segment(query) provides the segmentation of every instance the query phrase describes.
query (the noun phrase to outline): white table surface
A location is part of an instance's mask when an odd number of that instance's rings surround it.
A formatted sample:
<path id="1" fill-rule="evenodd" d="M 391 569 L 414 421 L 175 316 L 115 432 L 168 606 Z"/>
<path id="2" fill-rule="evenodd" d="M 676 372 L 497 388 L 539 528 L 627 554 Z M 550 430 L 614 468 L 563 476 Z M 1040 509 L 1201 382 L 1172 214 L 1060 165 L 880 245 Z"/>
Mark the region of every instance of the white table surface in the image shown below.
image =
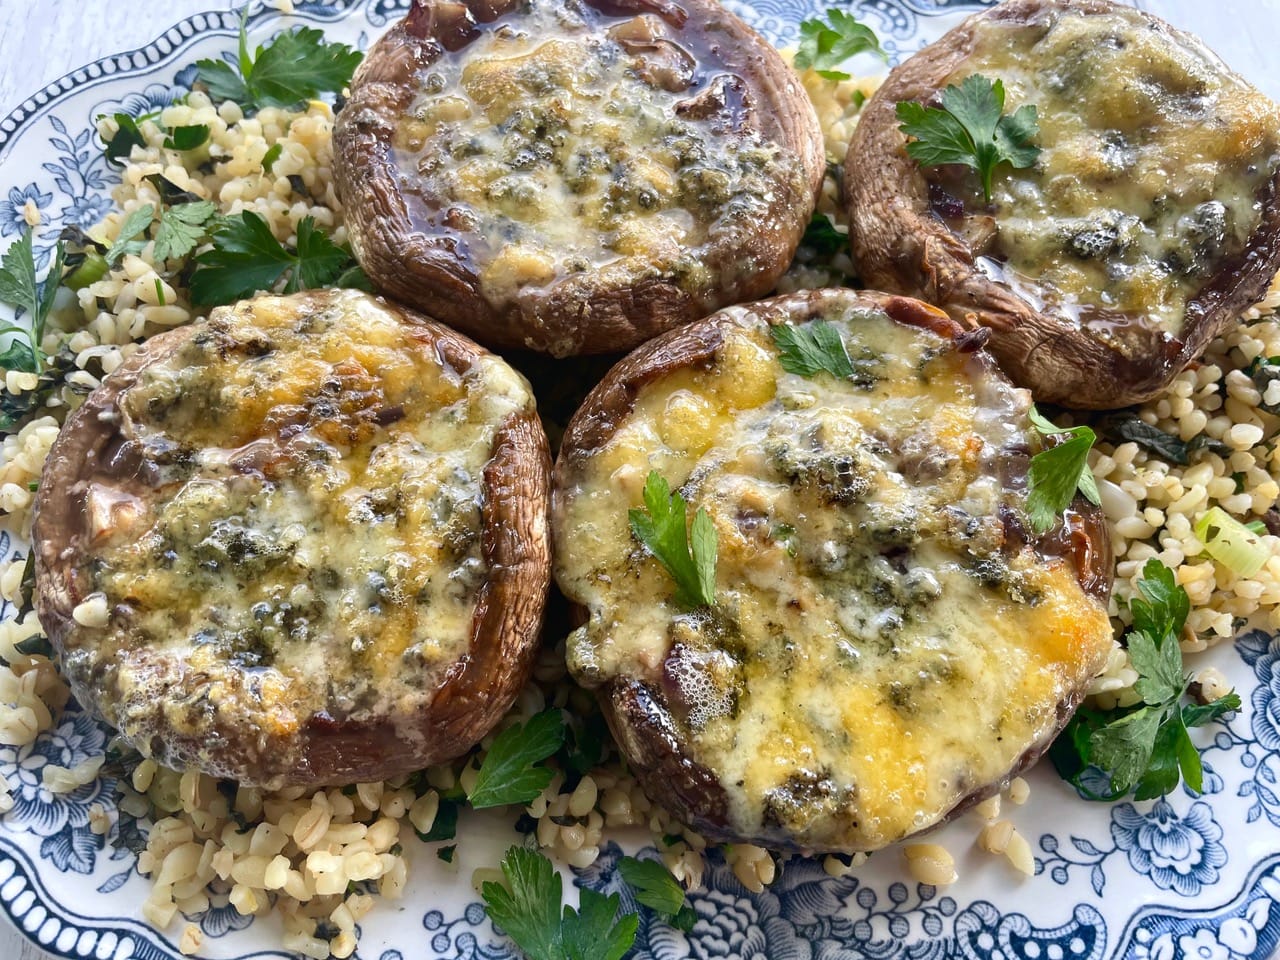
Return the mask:
<path id="1" fill-rule="evenodd" d="M 89 61 L 146 43 L 177 21 L 197 12 L 239 5 L 225 0 L 142 0 L 123 4 L 109 0 L 0 0 L 0 117 L 45 84 Z M 1232 66 L 1269 95 L 1280 100 L 1280 70 L 1275 69 L 1276 43 L 1280 38 L 1280 0 L 1137 0 L 1137 5 L 1201 36 Z M 6 920 L 0 920 L 0 960 L 47 960 L 50 956 L 19 936 Z"/>

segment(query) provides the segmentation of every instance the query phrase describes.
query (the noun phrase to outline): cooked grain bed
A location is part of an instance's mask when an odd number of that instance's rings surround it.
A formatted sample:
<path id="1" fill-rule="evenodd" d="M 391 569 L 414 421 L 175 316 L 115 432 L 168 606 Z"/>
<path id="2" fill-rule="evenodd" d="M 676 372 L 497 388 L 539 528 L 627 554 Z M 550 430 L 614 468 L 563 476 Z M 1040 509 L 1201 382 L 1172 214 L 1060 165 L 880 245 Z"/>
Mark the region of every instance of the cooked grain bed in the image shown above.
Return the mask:
<path id="1" fill-rule="evenodd" d="M 353 954 L 356 925 L 373 906 L 373 896 L 348 890 L 350 882 L 373 884 L 381 897 L 398 898 L 410 879 L 401 844 L 416 844 L 412 830 L 429 831 L 439 809 L 440 793 L 475 776 L 475 764 L 436 767 L 415 778 L 355 785 L 349 789 L 263 791 L 242 787 L 224 792 L 208 776 L 164 770 L 144 759 L 121 786 L 120 809 L 156 818 L 138 867 L 154 881 L 142 914 L 162 929 L 209 906 L 209 897 L 225 897 L 240 913 L 280 912 L 286 928 L 282 947 L 316 958 Z M 1261 394 L 1243 370 L 1256 357 L 1280 356 L 1279 288 L 1159 397 L 1140 408 L 1142 420 L 1185 440 L 1203 432 L 1232 449 L 1226 457 L 1210 453 L 1186 467 L 1164 462 L 1134 445 L 1099 443 L 1091 458 L 1116 546 L 1117 583 L 1112 613 L 1120 627 L 1143 562 L 1155 556 L 1173 568 L 1194 605 L 1184 648 L 1194 652 L 1230 636 L 1243 618 L 1259 615 L 1271 628 L 1280 628 L 1280 558 L 1275 537 L 1265 538 L 1273 556 L 1254 577 L 1237 578 L 1205 555 L 1192 530 L 1196 516 L 1215 503 L 1243 521 L 1266 514 L 1280 494 L 1280 420 L 1261 409 L 1263 403 L 1280 405 L 1280 382 Z M 278 239 L 291 244 L 299 221 L 310 215 L 341 244 L 346 238 L 331 172 L 331 109 L 319 102 L 300 112 L 267 109 L 248 119 L 234 103 L 215 106 L 199 92 L 160 115 L 166 127 L 206 124 L 212 129 L 208 147 L 187 156 L 163 149 L 164 132 L 150 120 L 141 125 L 148 146 L 136 148 L 113 195 L 118 209 L 90 233 L 101 242 L 113 240 L 125 213 L 160 199 L 146 177 L 157 173 L 233 215 L 248 208 L 267 219 Z M 31 490 L 64 415 L 150 335 L 196 317 L 185 292 L 160 277 L 149 247 L 60 305 L 43 345 L 52 354 L 64 338 L 76 364 L 53 409 L 0 442 L 0 508 L 28 533 Z M 638 825 L 651 830 L 672 873 L 691 888 L 702 881 L 706 840 L 654 806 L 614 759 L 563 793 L 561 776 L 527 808 L 539 846 L 560 861 L 582 868 L 595 860 L 610 830 Z M 24 746 L 50 726 L 70 693 L 45 657 L 20 654 L 15 645 L 41 632 L 29 610 L 0 628 L 0 742 Z M 858 113 L 854 101 L 874 90 L 875 81 L 828 82 L 807 71 L 802 78 L 824 122 L 829 160 L 841 162 Z M 579 699 L 565 676 L 562 648 L 547 648 L 508 722 Z M 999 799 L 981 805 L 979 846 L 1030 873 L 1031 848 L 1000 814 Z M 759 846 L 735 845 L 725 851 L 734 873 L 747 889 L 759 890 L 778 875 L 777 859 Z M 904 846 L 905 867 L 922 883 L 949 883 L 955 876 L 953 856 L 935 843 Z M 1119 644 L 1093 691 L 1105 703 L 1132 702 L 1134 674 Z M 843 253 L 830 264 L 793 269 L 783 289 L 841 281 L 853 266 Z M 47 765 L 43 775 L 50 790 L 71 790 L 98 775 L 99 758 L 70 769 Z M 0 595 L 18 599 L 22 563 L 0 570 Z M 838 877 L 867 858 L 825 857 L 825 871 Z M 838 184 L 828 177 L 819 209 L 837 214 Z M 200 948 L 200 930 L 187 923 L 178 937 L 184 953 Z M 9 373 L 2 388 L 15 393 L 32 386 L 30 375 Z M 1027 783 L 1018 778 L 1006 794 L 1014 805 L 1027 801 Z M 111 816 L 99 807 L 90 816 L 93 831 L 107 833 Z M 276 144 L 282 149 L 269 176 L 262 171 L 263 157 Z M 1215 670 L 1201 678 L 1211 690 L 1224 686 Z M 5 785 L 0 785 L 0 813 L 14 805 Z M 213 161 L 212 174 L 196 171 L 204 160 Z"/>

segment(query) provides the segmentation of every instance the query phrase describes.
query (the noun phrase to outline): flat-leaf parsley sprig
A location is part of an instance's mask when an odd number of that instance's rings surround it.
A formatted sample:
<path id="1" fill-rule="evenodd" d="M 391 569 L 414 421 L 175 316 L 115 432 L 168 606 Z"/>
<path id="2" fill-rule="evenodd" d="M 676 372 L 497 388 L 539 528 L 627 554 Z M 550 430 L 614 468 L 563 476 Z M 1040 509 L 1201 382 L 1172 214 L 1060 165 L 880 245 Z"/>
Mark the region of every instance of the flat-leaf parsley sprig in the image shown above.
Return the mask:
<path id="1" fill-rule="evenodd" d="M 1140 676 L 1133 688 L 1142 699 L 1141 704 L 1104 711 L 1088 707 L 1080 708 L 1054 743 L 1049 754 L 1060 775 L 1090 799 L 1111 801 L 1132 792 L 1137 800 L 1153 799 L 1175 790 L 1181 778 L 1192 791 L 1200 792 L 1204 786 L 1201 760 L 1187 729 L 1211 723 L 1240 708 L 1241 699 L 1234 691 L 1204 705 L 1183 702 L 1192 682 L 1184 675 L 1179 639 L 1191 608 L 1188 596 L 1169 569 L 1155 558 L 1148 559 L 1138 586 L 1141 595 L 1129 602 L 1134 622 L 1127 639 L 1130 662 Z M 1109 777 L 1109 791 L 1101 794 L 1089 789 L 1081 779 L 1090 766 L 1098 768 Z"/>
<path id="2" fill-rule="evenodd" d="M 482 896 L 490 919 L 532 960 L 619 960 L 633 945 L 640 921 L 636 913 L 620 913 L 622 901 L 618 893 L 607 896 L 587 887 L 581 887 L 579 908 L 563 905 L 562 879 L 550 860 L 536 851 L 512 846 L 500 864 L 505 883 L 490 881 L 483 883 Z M 684 889 L 659 861 L 622 857 L 618 864 L 619 871 L 638 903 L 653 910 L 678 929 L 690 931 L 699 917 L 686 902 Z"/>
<path id="3" fill-rule="evenodd" d="M 7 323 L 0 325 L 0 336 L 11 336 L 10 344 L 0 353 L 0 369 L 40 374 L 44 369 L 46 361 L 41 345 L 47 320 L 62 278 L 65 261 L 65 249 L 61 240 L 56 244 L 48 274 L 42 283 L 37 281 L 32 229 L 28 228 L 16 242 L 11 245 L 0 260 L 0 302 L 14 306 L 27 317 L 27 324 Z"/>
<path id="4" fill-rule="evenodd" d="M 771 327 L 771 334 L 779 352 L 779 363 L 785 371 L 800 376 L 811 378 L 823 370 L 837 378 L 851 378 L 855 371 L 838 328 L 829 322 L 819 319 L 803 325 L 779 324 Z"/>
<path id="5" fill-rule="evenodd" d="M 335 243 L 315 225 L 314 217 L 305 217 L 298 223 L 296 249 L 290 250 L 276 240 L 268 223 L 254 211 L 244 210 L 239 217 L 227 218 L 219 223 L 212 233 L 212 248 L 196 256 L 197 267 L 190 279 L 190 292 L 195 303 L 207 306 L 221 305 L 249 297 L 260 291 L 272 291 L 283 279 L 285 293 L 331 286 L 368 288 L 368 281 L 355 265 L 351 253 Z"/>
<path id="6" fill-rule="evenodd" d="M 644 544 L 675 581 L 677 588 L 676 601 L 689 608 L 714 605 L 715 593 L 715 568 L 717 552 L 717 533 L 706 508 L 699 508 L 689 529 L 687 517 L 687 504 L 679 491 L 672 493 L 666 480 L 656 471 L 650 471 L 642 494 L 647 510 L 633 509 L 629 511 L 630 528 L 635 537 Z"/>
<path id="7" fill-rule="evenodd" d="M 838 69 L 846 60 L 860 53 L 872 53 L 887 62 L 887 56 L 874 32 L 851 15 L 839 9 L 827 10 L 827 21 L 815 18 L 803 21 L 800 25 L 800 44 L 793 61 L 798 69 L 812 69 L 826 80 L 850 80 L 851 74 Z"/>
<path id="8" fill-rule="evenodd" d="M 506 884 L 490 881 L 483 882 L 481 893 L 489 916 L 502 931 L 515 942 L 530 960 L 620 960 L 634 942 L 639 920 L 637 913 L 619 914 L 621 899 L 617 893 L 607 896 L 585 887 L 581 888 L 579 909 L 563 905 L 563 882 L 550 860 L 535 851 L 512 846 L 500 864 Z"/>
<path id="9" fill-rule="evenodd" d="M 364 55 L 344 44 L 326 41 L 322 31 L 312 28 L 300 28 L 279 34 L 250 54 L 246 32 L 247 10 L 240 23 L 238 59 L 234 66 L 224 60 L 206 59 L 197 62 L 198 77 L 215 101 L 231 100 L 249 112 L 266 107 L 288 108 L 326 93 L 340 93 L 349 83 Z"/>
<path id="10" fill-rule="evenodd" d="M 512 804 L 528 804 L 539 796 L 553 780 L 554 771 L 542 763 L 560 750 L 565 738 L 565 725 L 562 712 L 558 709 L 548 709 L 532 717 L 525 724 L 517 724 L 502 731 L 495 739 L 485 756 L 468 797 L 471 806 L 476 809 Z"/>
<path id="11" fill-rule="evenodd" d="M 913 139 L 906 145 L 907 153 L 924 167 L 961 163 L 978 173 L 986 202 L 990 202 L 994 170 L 1004 162 L 1017 169 L 1033 166 L 1041 149 L 1030 142 L 1039 132 L 1037 112 L 1035 105 L 1024 105 L 1011 115 L 1004 115 L 1005 92 L 1002 82 L 976 74 L 968 77 L 959 85 L 950 85 L 941 94 L 941 107 L 927 107 L 915 101 L 897 102 L 896 109 L 901 131 Z"/>
<path id="12" fill-rule="evenodd" d="M 1042 416 L 1033 405 L 1028 415 L 1036 430 L 1043 436 L 1065 438 L 1052 446 L 1048 446 L 1032 457 L 1028 472 L 1028 492 L 1026 504 L 1031 530 L 1039 536 L 1054 526 L 1059 516 L 1070 504 L 1078 491 L 1093 504 L 1100 505 L 1100 496 L 1096 482 L 1088 464 L 1088 453 L 1096 439 L 1094 431 L 1085 425 L 1061 429 Z"/>

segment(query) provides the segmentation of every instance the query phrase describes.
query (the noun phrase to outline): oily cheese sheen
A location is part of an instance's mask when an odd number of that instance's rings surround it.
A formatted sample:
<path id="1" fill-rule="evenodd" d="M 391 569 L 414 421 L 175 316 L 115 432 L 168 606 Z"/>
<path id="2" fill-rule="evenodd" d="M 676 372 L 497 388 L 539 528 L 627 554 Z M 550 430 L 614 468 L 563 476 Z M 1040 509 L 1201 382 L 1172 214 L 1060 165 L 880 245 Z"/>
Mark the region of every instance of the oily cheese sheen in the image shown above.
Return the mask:
<path id="1" fill-rule="evenodd" d="M 1224 262 L 1239 256 L 1262 221 L 1262 200 L 1280 165 L 1280 123 L 1274 103 L 1229 70 L 1196 39 L 1157 28 L 1147 15 L 1126 7 L 1090 14 L 1052 7 L 1025 22 L 979 19 L 967 61 L 945 82 L 956 85 L 972 74 L 1000 78 L 1006 90 L 1006 113 L 1030 103 L 1038 108 L 1040 159 L 1030 168 L 1003 171 L 993 184 L 995 243 L 990 252 L 1004 262 L 1008 282 L 1052 308 L 1081 312 L 1082 319 L 1143 315 L 1173 336 L 1179 336 L 1188 301 Z M 980 195 L 964 193 L 971 210 L 982 207 Z"/>
<path id="2" fill-rule="evenodd" d="M 1078 555 L 1028 533 L 1023 523 L 1027 453 L 1038 443 L 1027 421 L 1028 400 L 938 312 L 903 298 L 829 291 L 732 308 L 639 351 L 613 372 L 571 424 L 557 467 L 553 500 L 557 581 L 587 620 L 568 640 L 568 663 L 577 680 L 601 691 L 620 743 L 635 768 L 653 773 L 650 742 L 678 743 L 682 758 L 645 787 L 716 836 L 805 850 L 873 850 L 938 823 L 963 802 L 995 788 L 1045 747 L 1105 661 L 1112 637 L 1103 590 L 1090 589 Z M 689 512 L 706 509 L 718 534 L 715 605 L 692 610 L 677 603 L 671 578 L 628 529 L 650 469 L 658 471 L 687 498 Z M 770 328 L 786 322 L 808 329 L 821 320 L 836 325 L 847 348 L 854 375 L 805 377 L 783 370 Z M 650 704 L 640 721 L 623 704 Z"/>
<path id="3" fill-rule="evenodd" d="M 390 723 L 404 760 L 433 751 L 416 724 L 477 635 L 482 597 L 492 573 L 484 544 L 486 473 L 500 435 L 513 421 L 534 416 L 528 385 L 500 359 L 357 291 L 333 291 L 294 297 L 266 297 L 215 310 L 206 324 L 151 341 L 145 363 L 134 363 L 106 385 L 111 402 L 87 402 L 95 423 L 70 422 L 50 459 L 57 477 L 71 463 L 74 480 L 57 492 L 79 506 L 69 520 L 42 503 L 36 542 L 73 541 L 70 572 L 43 556 L 42 595 L 70 683 L 132 744 L 166 762 L 261 784 L 326 779 L 304 750 L 314 729 Z M 86 430 L 113 429 L 85 455 Z M 359 770 L 359 756 L 335 759 Z"/>
<path id="4" fill-rule="evenodd" d="M 763 38 L 714 0 L 645 0 L 619 5 L 608 0 L 535 0 L 419 4 L 375 45 L 353 80 L 350 100 L 335 123 L 335 171 L 356 255 L 379 288 L 492 345 L 530 349 L 558 356 L 619 351 L 724 305 L 763 296 L 784 272 L 808 223 L 824 168 L 821 133 L 813 108 L 793 71 Z"/>
<path id="5" fill-rule="evenodd" d="M 864 107 L 848 147 L 843 177 L 857 275 L 869 286 L 919 296 L 964 324 L 980 324 L 992 332 L 988 348 L 1011 379 L 1042 401 L 1085 409 L 1117 409 L 1155 397 L 1250 305 L 1261 299 L 1280 265 L 1280 110 L 1209 51 L 1201 41 L 1130 5 L 1103 0 L 1005 0 L 972 16 L 895 68 Z M 1027 130 L 1023 167 L 1000 161 L 991 172 L 989 198 L 977 173 L 960 163 L 929 165 L 927 153 L 940 142 L 938 132 L 903 133 L 900 104 L 936 108 L 944 98 L 970 119 L 995 125 L 1003 112 Z"/>

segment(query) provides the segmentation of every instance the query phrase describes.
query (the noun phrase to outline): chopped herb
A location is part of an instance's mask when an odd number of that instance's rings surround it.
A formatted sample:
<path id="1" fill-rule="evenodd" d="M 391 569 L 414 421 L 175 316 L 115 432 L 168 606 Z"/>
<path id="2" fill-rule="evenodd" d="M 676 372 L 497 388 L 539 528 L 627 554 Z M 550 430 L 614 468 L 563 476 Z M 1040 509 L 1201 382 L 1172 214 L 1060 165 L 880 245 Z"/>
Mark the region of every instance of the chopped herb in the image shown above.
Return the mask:
<path id="1" fill-rule="evenodd" d="M 1268 357 L 1258 356 L 1250 364 L 1246 371 L 1263 397 L 1260 408 L 1269 413 L 1280 414 L 1280 405 L 1267 402 L 1266 395 L 1271 384 L 1280 379 L 1280 356 L 1274 356 Z"/>
<path id="2" fill-rule="evenodd" d="M 163 287 L 163 282 L 158 276 L 154 282 L 154 286 L 158 305 L 162 306 L 166 305 L 166 300 Z"/>
<path id="3" fill-rule="evenodd" d="M 1097 422 L 1098 432 L 1103 436 L 1121 442 L 1132 442 L 1168 462 L 1183 465 L 1190 464 L 1190 452 L 1187 444 L 1177 437 L 1147 423 L 1131 410 L 1124 410 L 1106 415 Z"/>
<path id="4" fill-rule="evenodd" d="M 888 58 L 874 32 L 851 15 L 839 9 L 832 9 L 827 12 L 826 22 L 816 18 L 803 21 L 800 25 L 800 44 L 795 57 L 795 66 L 801 69 L 814 69 L 820 76 L 830 80 L 844 80 L 852 78 L 850 74 L 838 69 L 845 61 L 860 53 L 872 53 L 887 62 Z"/>
<path id="5" fill-rule="evenodd" d="M 76 369 L 75 356 L 64 342 L 55 354 L 45 358 L 43 371 L 39 375 L 39 379 L 35 388 L 14 394 L 0 389 L 0 430 L 12 431 L 37 411 L 45 406 L 60 388 L 66 385 L 66 375 Z M 77 383 L 70 388 L 76 392 L 87 394 L 91 388 Z"/>
<path id="6" fill-rule="evenodd" d="M 290 251 L 276 240 L 265 220 L 256 213 L 246 210 L 239 216 L 220 221 L 212 236 L 213 248 L 196 256 L 197 268 L 191 277 L 190 288 L 194 302 L 203 305 L 225 304 L 251 296 L 259 291 L 271 290 L 287 276 L 284 291 L 289 293 L 326 286 L 350 268 L 352 259 L 349 252 L 333 243 L 326 234 L 316 228 L 312 217 L 306 217 L 297 226 L 297 251 Z"/>
<path id="7" fill-rule="evenodd" d="M 43 283 L 37 283 L 32 231 L 29 227 L 16 242 L 11 245 L 0 260 L 0 302 L 12 305 L 28 317 L 28 326 L 11 323 L 0 324 L 0 336 L 12 335 L 13 339 L 0 355 L 0 369 L 39 373 L 44 370 L 46 359 L 41 348 L 46 323 L 62 278 L 65 260 L 65 247 L 61 240 L 56 244 L 52 264 Z"/>
<path id="8" fill-rule="evenodd" d="M 638 927 L 638 917 L 635 913 L 619 916 L 620 898 L 617 894 L 606 896 L 584 886 L 580 891 L 580 907 L 562 906 L 563 881 L 548 858 L 539 853 L 512 846 L 500 864 L 507 883 L 487 881 L 482 886 L 482 897 L 491 920 L 532 960 L 620 960 L 633 944 Z"/>
<path id="9" fill-rule="evenodd" d="M 1263 536 L 1268 534 L 1268 530 L 1266 524 L 1260 520 L 1255 520 L 1244 523 L 1244 527 L 1248 530 L 1259 536 Z"/>
<path id="10" fill-rule="evenodd" d="M 423 842 L 434 842 L 453 839 L 456 835 L 457 826 L 461 805 L 461 798 L 447 798 L 443 793 L 440 797 L 437 813 L 430 830 L 424 833 L 415 829 L 418 836 Z"/>
<path id="11" fill-rule="evenodd" d="M 1206 451 L 1214 454 L 1225 460 L 1234 452 L 1231 447 L 1222 441 L 1205 434 L 1199 434 L 1187 442 L 1188 458 L 1198 458 L 1200 454 Z"/>
<path id="12" fill-rule="evenodd" d="M 155 231 L 154 259 L 158 262 L 185 257 L 205 238 L 217 214 L 217 204 L 201 200 L 168 207 L 161 213 L 159 225 Z"/>
<path id="13" fill-rule="evenodd" d="M 206 202 L 198 195 L 190 191 L 184 190 L 163 175 L 156 173 L 144 178 L 155 187 L 163 203 L 168 206 L 172 206 L 190 203 Z"/>
<path id="14" fill-rule="evenodd" d="M 52 645 L 45 634 L 36 634 L 21 641 L 14 645 L 14 650 L 24 656 L 42 656 L 50 659 L 53 655 Z"/>
<path id="15" fill-rule="evenodd" d="M 685 890 L 660 860 L 642 860 L 625 855 L 618 862 L 618 869 L 625 882 L 632 888 L 639 903 L 655 911 L 674 926 L 685 932 L 691 930 L 697 919 L 697 913 L 685 903 Z"/>
<path id="16" fill-rule="evenodd" d="M 361 266 L 357 263 L 351 266 L 340 274 L 332 284 L 336 289 L 355 289 L 373 293 L 373 284 Z"/>
<path id="17" fill-rule="evenodd" d="M 676 601 L 686 607 L 711 606 L 715 600 L 715 570 L 717 547 L 717 532 L 705 508 L 699 508 L 694 518 L 691 531 L 687 530 L 687 504 L 679 492 L 672 493 L 666 480 L 656 471 L 651 471 L 647 478 L 643 493 L 646 510 L 633 509 L 629 511 L 630 526 L 634 536 L 647 547 L 676 583 Z"/>
<path id="18" fill-rule="evenodd" d="M 824 371 L 838 378 L 851 378 L 855 372 L 844 343 L 837 327 L 823 320 L 815 320 L 807 324 L 797 326 L 781 324 L 772 327 L 771 331 L 775 344 L 779 350 L 779 363 L 787 372 L 808 378 L 812 377 L 820 371 Z"/>
<path id="19" fill-rule="evenodd" d="M 560 709 L 548 709 L 530 718 L 526 723 L 509 727 L 498 735 L 485 756 L 468 799 L 473 808 L 529 803 L 537 797 L 552 780 L 554 772 L 542 763 L 558 751 L 565 738 L 565 724 Z"/>
<path id="20" fill-rule="evenodd" d="M 132 152 L 133 146 L 145 146 L 146 142 L 140 131 L 137 120 L 127 113 L 114 113 L 113 117 L 118 129 L 104 144 L 104 153 L 109 163 L 121 167 L 125 166 Z"/>
<path id="21" fill-rule="evenodd" d="M 1035 164 L 1040 149 L 1029 142 L 1039 133 L 1036 106 L 1026 104 L 1011 115 L 1004 115 L 1005 90 L 1000 79 L 992 81 L 981 75 L 971 75 L 959 85 L 949 85 L 941 95 L 942 107 L 926 107 L 916 101 L 901 101 L 896 108 L 901 132 L 915 139 L 907 143 L 907 153 L 922 165 L 928 167 L 946 164 L 961 164 L 974 170 L 979 176 L 986 201 L 990 203 L 993 172 L 1004 162 L 1015 168 L 1026 168 Z"/>
<path id="22" fill-rule="evenodd" d="M 202 124 L 194 124 L 175 128 L 170 131 L 163 144 L 164 148 L 182 151 L 192 151 L 202 146 L 209 140 L 210 126 Z"/>
<path id="23" fill-rule="evenodd" d="M 278 142 L 270 147 L 264 155 L 262 165 L 264 172 L 270 174 L 274 163 L 280 159 L 283 151 L 283 145 Z"/>
<path id="24" fill-rule="evenodd" d="M 1204 725 L 1240 708 L 1242 700 L 1233 692 L 1206 705 L 1183 704 L 1190 682 L 1184 675 L 1179 639 L 1190 609 L 1189 597 L 1168 568 L 1154 558 L 1147 561 L 1138 585 L 1141 595 L 1130 602 L 1134 622 L 1127 638 L 1130 662 L 1140 676 L 1133 689 L 1142 699 L 1142 704 L 1105 711 L 1081 708 L 1053 744 L 1049 754 L 1060 775 L 1090 799 L 1113 800 L 1134 791 L 1135 800 L 1161 797 L 1176 788 L 1181 778 L 1192 791 L 1200 792 L 1204 786 L 1201 759 L 1188 734 L 1188 728 Z M 1110 775 L 1109 792 L 1101 796 L 1086 788 L 1080 778 L 1091 765 Z"/>
<path id="25" fill-rule="evenodd" d="M 150 226 L 155 216 L 155 206 L 146 204 L 129 213 L 121 224 L 116 238 L 103 256 L 109 266 L 113 266 L 126 255 L 136 255 L 144 249 L 147 241 L 143 236 Z"/>
<path id="26" fill-rule="evenodd" d="M 566 715 L 566 740 L 556 756 L 565 775 L 565 788 L 571 789 L 577 785 L 581 778 L 604 759 L 608 737 L 607 725 L 599 710 L 592 708 L 584 715 L 574 713 Z"/>
<path id="27" fill-rule="evenodd" d="M 838 229 L 830 217 L 826 214 L 815 212 L 799 244 L 819 257 L 828 257 L 847 249 L 849 242 L 849 236 Z"/>
<path id="28" fill-rule="evenodd" d="M 1061 429 L 1040 415 L 1033 405 L 1029 412 L 1031 422 L 1039 433 L 1045 436 L 1068 436 L 1066 440 L 1044 449 L 1031 458 L 1028 475 L 1027 512 L 1032 531 L 1038 535 L 1051 529 L 1062 512 L 1068 507 L 1078 491 L 1094 504 L 1100 504 L 1100 497 L 1095 479 L 1088 465 L 1087 455 L 1096 438 L 1094 433 L 1087 425 Z"/>
<path id="29" fill-rule="evenodd" d="M 453 863 L 457 847 L 455 843 L 449 845 L 440 847 L 436 852 L 436 856 L 442 861 L 446 863 Z"/>
<path id="30" fill-rule="evenodd" d="M 340 93 L 349 83 L 363 55 L 342 43 L 327 42 L 321 29 L 305 28 L 280 33 L 250 55 L 246 31 L 247 10 L 240 24 L 238 60 L 235 66 L 223 60 L 206 59 L 197 62 L 198 79 L 205 84 L 212 99 L 234 101 L 246 110 L 274 107 L 288 108 L 326 93 Z"/>

